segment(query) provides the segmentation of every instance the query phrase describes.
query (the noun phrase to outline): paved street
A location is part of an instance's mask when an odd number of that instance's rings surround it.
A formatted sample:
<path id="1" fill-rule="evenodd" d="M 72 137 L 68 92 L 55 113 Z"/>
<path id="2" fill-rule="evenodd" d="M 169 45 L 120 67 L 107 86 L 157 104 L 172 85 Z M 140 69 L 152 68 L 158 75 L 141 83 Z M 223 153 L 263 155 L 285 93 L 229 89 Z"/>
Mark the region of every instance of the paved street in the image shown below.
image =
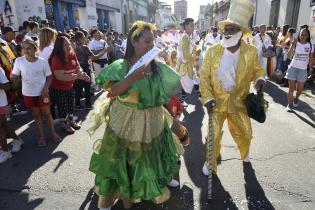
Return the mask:
<path id="1" fill-rule="evenodd" d="M 182 158 L 179 176 L 180 187 L 171 190 L 173 197 L 165 204 L 156 206 L 148 201 L 134 206 L 131 210 L 194 210 L 248 209 L 252 210 L 261 209 L 298 210 L 315 209 L 315 118 L 315 99 L 307 95 L 301 96 L 301 103 L 295 113 L 287 113 L 284 109 L 286 105 L 286 94 L 287 88 L 281 88 L 277 85 L 269 82 L 266 92 L 266 98 L 269 102 L 269 109 L 267 113 L 267 119 L 264 125 L 253 121 L 253 136 L 251 151 L 252 162 L 244 165 L 239 158 L 239 153 L 225 125 L 224 130 L 221 155 L 222 161 L 218 168 L 218 178 L 214 178 L 214 199 L 211 203 L 207 203 L 207 178 L 202 175 L 201 170 L 204 159 L 204 138 L 206 133 L 207 121 L 202 106 L 195 95 L 188 97 L 187 100 L 190 104 L 186 111 L 184 120 L 191 134 L 191 145 L 186 148 L 185 154 Z M 73 135 L 66 136 L 60 144 L 49 143 L 46 148 L 39 148 L 35 145 L 37 138 L 34 122 L 30 115 L 20 116 L 13 119 L 17 132 L 25 141 L 24 148 L 10 160 L 0 166 L 0 210 L 26 210 L 30 209 L 49 210 L 70 210 L 97 209 L 97 198 L 92 191 L 94 175 L 88 171 L 88 166 L 93 143 L 86 131 L 91 125 L 88 110 L 77 113 L 82 123 L 82 128 Z M 123 210 L 122 204 L 119 202 L 111 209 L 116 210 Z"/>

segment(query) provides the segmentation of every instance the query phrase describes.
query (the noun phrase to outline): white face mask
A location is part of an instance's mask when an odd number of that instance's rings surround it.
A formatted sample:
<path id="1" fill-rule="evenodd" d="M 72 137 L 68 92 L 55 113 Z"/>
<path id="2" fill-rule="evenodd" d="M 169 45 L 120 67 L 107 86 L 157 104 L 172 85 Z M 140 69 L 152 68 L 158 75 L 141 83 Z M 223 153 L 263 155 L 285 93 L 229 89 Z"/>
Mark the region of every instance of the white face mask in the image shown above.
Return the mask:
<path id="1" fill-rule="evenodd" d="M 242 31 L 239 31 L 239 32 L 233 35 L 223 35 L 223 37 L 221 41 L 221 45 L 225 48 L 227 48 L 232 47 L 237 45 L 243 34 Z"/>

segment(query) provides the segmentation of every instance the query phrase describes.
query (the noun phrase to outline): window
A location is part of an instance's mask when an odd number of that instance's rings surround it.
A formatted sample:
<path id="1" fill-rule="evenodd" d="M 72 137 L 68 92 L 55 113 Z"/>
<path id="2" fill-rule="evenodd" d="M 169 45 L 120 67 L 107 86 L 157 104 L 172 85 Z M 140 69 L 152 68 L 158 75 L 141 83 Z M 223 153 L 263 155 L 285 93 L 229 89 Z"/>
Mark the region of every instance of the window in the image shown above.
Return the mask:
<path id="1" fill-rule="evenodd" d="M 315 0 L 311 0 L 310 2 L 310 6 L 315 6 Z"/>

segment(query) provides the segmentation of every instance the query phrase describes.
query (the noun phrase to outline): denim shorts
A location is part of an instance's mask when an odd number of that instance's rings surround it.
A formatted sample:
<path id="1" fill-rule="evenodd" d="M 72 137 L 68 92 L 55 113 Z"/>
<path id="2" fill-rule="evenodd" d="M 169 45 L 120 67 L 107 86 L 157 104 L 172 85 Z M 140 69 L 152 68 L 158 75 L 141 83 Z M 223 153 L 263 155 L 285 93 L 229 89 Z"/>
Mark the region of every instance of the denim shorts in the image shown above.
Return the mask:
<path id="1" fill-rule="evenodd" d="M 289 80 L 294 80 L 300 82 L 305 82 L 307 79 L 307 69 L 301 69 L 290 66 L 287 71 L 285 78 L 287 78 Z"/>

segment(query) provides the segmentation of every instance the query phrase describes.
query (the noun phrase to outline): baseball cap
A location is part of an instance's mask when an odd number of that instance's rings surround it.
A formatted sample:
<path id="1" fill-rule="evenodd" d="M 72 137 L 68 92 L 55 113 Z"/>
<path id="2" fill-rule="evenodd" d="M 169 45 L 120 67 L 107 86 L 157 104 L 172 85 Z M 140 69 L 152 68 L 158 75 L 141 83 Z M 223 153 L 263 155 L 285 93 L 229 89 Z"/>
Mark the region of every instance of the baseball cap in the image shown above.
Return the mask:
<path id="1" fill-rule="evenodd" d="M 2 34 L 5 34 L 9 32 L 18 32 L 11 27 L 12 26 L 9 26 L 2 28 L 1 32 L 2 30 Z"/>

